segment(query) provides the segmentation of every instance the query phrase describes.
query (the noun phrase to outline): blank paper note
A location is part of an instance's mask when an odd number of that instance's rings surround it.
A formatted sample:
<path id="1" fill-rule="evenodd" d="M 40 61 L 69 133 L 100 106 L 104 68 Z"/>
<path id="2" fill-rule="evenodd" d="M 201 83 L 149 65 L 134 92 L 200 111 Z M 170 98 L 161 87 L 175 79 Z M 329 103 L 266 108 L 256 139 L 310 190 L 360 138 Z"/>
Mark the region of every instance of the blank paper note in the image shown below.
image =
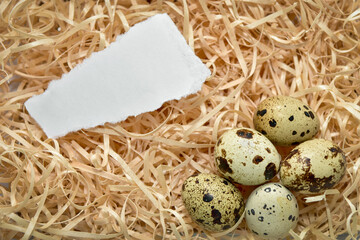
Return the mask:
<path id="1" fill-rule="evenodd" d="M 29 113 L 38 123 L 49 138 L 56 138 L 80 129 L 94 127 L 109 122 L 114 123 L 124 120 L 129 116 L 135 116 L 142 113 L 158 109 L 165 102 L 170 100 L 179 99 L 200 90 L 203 83 L 210 75 L 210 71 L 201 61 L 187 44 L 184 38 L 167 14 L 159 14 L 135 25 L 126 33 L 117 37 L 116 41 L 102 51 L 93 53 L 90 57 L 79 64 L 68 73 L 64 74 L 61 79 L 52 81 L 47 89 L 43 94 L 35 96 L 26 101 L 25 105 Z"/>

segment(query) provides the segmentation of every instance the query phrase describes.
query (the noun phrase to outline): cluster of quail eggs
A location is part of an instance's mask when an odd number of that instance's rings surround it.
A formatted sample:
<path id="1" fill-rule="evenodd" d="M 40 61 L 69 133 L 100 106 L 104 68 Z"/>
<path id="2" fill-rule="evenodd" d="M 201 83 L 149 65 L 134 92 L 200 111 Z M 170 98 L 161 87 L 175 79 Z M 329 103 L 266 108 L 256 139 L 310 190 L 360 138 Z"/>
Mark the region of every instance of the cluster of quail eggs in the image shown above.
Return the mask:
<path id="1" fill-rule="evenodd" d="M 196 223 L 205 229 L 212 231 L 223 231 L 235 225 L 245 210 L 245 217 L 248 228 L 255 234 L 265 239 L 276 239 L 285 237 L 296 226 L 299 215 L 299 208 L 296 198 L 290 191 L 294 191 L 307 194 L 314 193 L 320 193 L 335 186 L 345 174 L 346 162 L 344 152 L 336 145 L 330 141 L 322 139 L 312 139 L 318 132 L 320 123 L 318 118 L 308 105 L 297 99 L 286 96 L 274 96 L 266 99 L 258 105 L 253 118 L 255 129 L 246 128 L 242 127 L 226 131 L 218 140 L 215 146 L 214 153 L 215 164 L 221 176 L 205 173 L 194 175 L 185 180 L 182 187 L 182 199 L 189 214 Z M 245 203 L 244 199 L 239 189 L 234 184 L 258 186 L 250 195 Z M 282 159 L 275 146 L 295 146 L 286 158 Z M 274 178 L 278 173 L 281 183 L 265 183 Z"/>

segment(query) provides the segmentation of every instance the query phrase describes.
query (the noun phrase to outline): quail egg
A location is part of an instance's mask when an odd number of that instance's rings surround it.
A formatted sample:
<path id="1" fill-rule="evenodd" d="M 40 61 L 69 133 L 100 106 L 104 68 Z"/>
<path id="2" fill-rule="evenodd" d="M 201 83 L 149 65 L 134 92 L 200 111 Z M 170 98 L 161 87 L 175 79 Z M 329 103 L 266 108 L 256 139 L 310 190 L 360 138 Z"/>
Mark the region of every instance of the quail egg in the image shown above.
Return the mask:
<path id="1" fill-rule="evenodd" d="M 235 224 L 240 218 L 244 211 L 245 204 L 242 196 L 239 190 L 227 180 L 219 176 L 212 174 L 207 174 L 204 173 L 192 176 L 186 179 L 182 187 L 182 199 L 187 210 L 192 219 L 199 225 L 205 229 L 212 231 L 223 231 L 235 225 Z"/>
<path id="2" fill-rule="evenodd" d="M 293 149 L 287 157 L 281 161 L 280 174 L 281 181 L 285 186 L 291 190 L 298 191 L 304 193 L 320 193 L 331 188 L 339 182 L 345 174 L 346 166 L 346 158 L 343 151 L 336 145 L 332 142 L 324 139 L 314 139 L 302 143 Z"/>
<path id="3" fill-rule="evenodd" d="M 318 117 L 310 108 L 310 107 L 299 100 L 288 96 L 274 96 L 266 99 L 259 104 L 253 118 L 255 129 L 263 134 L 272 141 L 275 145 L 284 146 L 296 145 L 312 138 L 317 134 L 320 125 Z"/>
<path id="4" fill-rule="evenodd" d="M 259 185 L 273 178 L 278 172 L 281 157 L 272 143 L 262 134 L 255 130 L 247 128 L 236 128 L 227 131 L 219 138 L 215 146 L 215 163 L 220 173 L 231 181 L 245 185 Z"/>
<path id="5" fill-rule="evenodd" d="M 245 217 L 247 225 L 252 232 L 262 238 L 267 239 L 272 239 L 285 238 L 290 230 L 296 227 L 299 215 L 299 209 L 296 198 L 294 196 L 291 192 L 279 183 L 268 183 L 261 186 L 254 190 L 249 197 L 246 203 L 245 212 Z"/>

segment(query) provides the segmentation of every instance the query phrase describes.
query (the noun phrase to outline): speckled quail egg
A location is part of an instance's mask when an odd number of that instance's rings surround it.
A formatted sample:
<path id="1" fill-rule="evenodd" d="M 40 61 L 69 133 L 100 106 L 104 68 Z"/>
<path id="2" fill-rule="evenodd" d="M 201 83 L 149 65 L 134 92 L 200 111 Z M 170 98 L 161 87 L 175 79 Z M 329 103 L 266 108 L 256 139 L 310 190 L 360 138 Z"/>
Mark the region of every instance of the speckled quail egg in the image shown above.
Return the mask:
<path id="1" fill-rule="evenodd" d="M 296 145 L 312 138 L 317 134 L 320 125 L 318 117 L 310 108 L 310 107 L 299 100 L 288 96 L 274 96 L 266 99 L 259 104 L 253 118 L 255 129 L 263 134 L 272 141 L 275 145 L 284 146 Z"/>
<path id="2" fill-rule="evenodd" d="M 212 231 L 223 231 L 235 225 L 235 224 L 240 218 L 244 211 L 245 204 L 242 196 L 239 190 L 231 183 L 227 180 L 219 176 L 212 174 L 208 174 L 202 173 L 202 174 L 191 176 L 184 181 L 182 188 L 182 199 L 187 210 L 192 219 L 199 225 L 205 229 Z"/>
<path id="3" fill-rule="evenodd" d="M 332 142 L 324 139 L 314 139 L 302 143 L 293 149 L 287 157 L 281 161 L 280 173 L 281 183 L 291 190 L 298 191 L 302 193 L 320 193 L 331 188 L 339 182 L 345 174 L 346 166 L 346 158 L 343 151 L 336 145 Z"/>
<path id="4" fill-rule="evenodd" d="M 281 157 L 272 143 L 262 134 L 255 130 L 247 128 L 236 128 L 227 131 L 219 138 L 215 146 L 215 159 L 216 165 L 220 173 L 231 181 L 245 185 L 259 185 L 273 178 L 278 172 Z"/>
<path id="5" fill-rule="evenodd" d="M 293 194 L 287 189 L 279 183 L 268 183 L 261 186 L 254 190 L 247 200 L 245 210 L 245 216 L 247 225 L 253 233 L 265 239 L 276 239 L 285 237 L 291 229 L 295 228 L 298 220 L 299 212 L 297 201 Z"/>

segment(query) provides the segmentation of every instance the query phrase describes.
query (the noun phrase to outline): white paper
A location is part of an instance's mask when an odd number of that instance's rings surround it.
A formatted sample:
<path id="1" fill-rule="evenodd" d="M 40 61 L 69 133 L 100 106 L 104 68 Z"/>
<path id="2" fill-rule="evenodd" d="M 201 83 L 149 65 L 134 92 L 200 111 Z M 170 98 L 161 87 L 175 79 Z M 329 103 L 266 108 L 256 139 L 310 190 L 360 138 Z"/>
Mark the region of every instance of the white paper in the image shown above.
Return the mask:
<path id="1" fill-rule="evenodd" d="M 109 122 L 114 123 L 124 120 L 129 116 L 135 116 L 141 113 L 155 110 L 167 101 L 180 98 L 199 91 L 203 83 L 210 75 L 210 71 L 193 52 L 171 19 L 167 14 L 159 14 L 133 26 L 128 32 L 117 37 L 116 41 L 102 51 L 93 53 L 90 57 L 77 66 L 68 73 L 63 75 L 61 79 L 52 81 L 45 92 L 28 100 L 25 105 L 30 114 L 42 128 L 48 137 L 55 138 L 80 129 L 94 127 Z"/>

